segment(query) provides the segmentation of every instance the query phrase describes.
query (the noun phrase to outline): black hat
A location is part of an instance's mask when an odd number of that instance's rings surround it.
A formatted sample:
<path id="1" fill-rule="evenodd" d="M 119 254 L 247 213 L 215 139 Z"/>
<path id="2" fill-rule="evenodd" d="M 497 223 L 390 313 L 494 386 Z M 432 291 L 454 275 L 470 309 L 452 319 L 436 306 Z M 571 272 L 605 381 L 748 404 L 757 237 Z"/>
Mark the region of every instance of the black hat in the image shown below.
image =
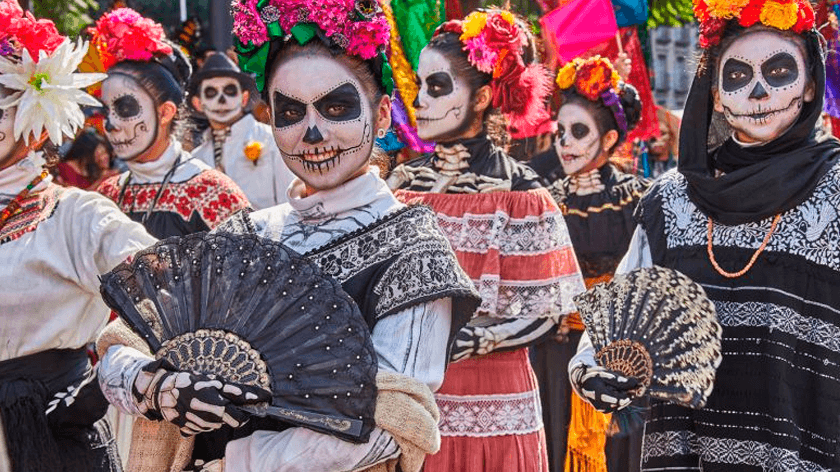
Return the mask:
<path id="1" fill-rule="evenodd" d="M 212 52 L 205 60 L 203 65 L 197 72 L 192 75 L 187 91 L 190 97 L 197 96 L 201 82 L 208 78 L 225 77 L 232 77 L 238 80 L 243 91 L 248 89 L 251 98 L 249 105 L 253 105 L 254 101 L 259 98 L 259 92 L 257 91 L 254 78 L 250 75 L 241 71 L 237 65 L 226 54 L 219 52 Z M 191 109 L 192 107 L 191 101 L 187 100 Z"/>

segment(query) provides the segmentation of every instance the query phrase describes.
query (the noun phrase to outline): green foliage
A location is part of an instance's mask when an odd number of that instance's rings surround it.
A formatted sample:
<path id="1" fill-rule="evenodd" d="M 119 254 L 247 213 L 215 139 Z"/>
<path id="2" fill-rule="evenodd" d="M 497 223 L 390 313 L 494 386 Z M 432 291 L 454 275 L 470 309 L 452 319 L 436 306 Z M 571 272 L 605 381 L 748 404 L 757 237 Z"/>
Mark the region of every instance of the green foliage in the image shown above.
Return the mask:
<path id="1" fill-rule="evenodd" d="M 34 15 L 39 18 L 47 18 L 54 21 L 59 31 L 63 34 L 75 37 L 86 26 L 93 23 L 92 13 L 96 11 L 99 7 L 97 0 L 33 0 L 32 2 Z"/>
<path id="2" fill-rule="evenodd" d="M 650 0 L 650 12 L 647 24 L 647 28 L 652 29 L 661 26 L 681 26 L 694 21 L 693 8 L 693 4 L 692 0 Z"/>

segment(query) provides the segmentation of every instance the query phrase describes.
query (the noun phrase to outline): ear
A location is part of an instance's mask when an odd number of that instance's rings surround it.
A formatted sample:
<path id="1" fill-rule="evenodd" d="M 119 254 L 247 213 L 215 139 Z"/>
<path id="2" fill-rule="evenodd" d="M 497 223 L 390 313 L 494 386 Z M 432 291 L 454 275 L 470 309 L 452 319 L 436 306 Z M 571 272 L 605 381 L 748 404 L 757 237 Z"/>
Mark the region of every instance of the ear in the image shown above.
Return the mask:
<path id="1" fill-rule="evenodd" d="M 192 96 L 190 100 L 192 105 L 195 110 L 201 113 L 203 113 L 203 107 L 201 103 L 201 101 L 198 96 Z"/>
<path id="2" fill-rule="evenodd" d="M 724 108 L 721 103 L 719 90 L 716 88 L 712 89 L 712 90 L 714 106 L 714 111 L 718 112 L 719 113 L 724 113 Z"/>
<path id="3" fill-rule="evenodd" d="M 247 107 L 248 104 L 250 99 L 250 91 L 248 90 L 243 90 L 242 93 L 242 107 Z"/>
<path id="4" fill-rule="evenodd" d="M 602 150 L 608 153 L 616 144 L 618 142 L 619 134 L 617 130 L 609 130 L 602 138 Z"/>
<path id="5" fill-rule="evenodd" d="M 473 107 L 475 112 L 480 115 L 487 109 L 492 105 L 493 97 L 492 88 L 488 85 L 486 85 L 481 87 L 476 91 L 474 96 L 475 98 Z"/>
<path id="6" fill-rule="evenodd" d="M 805 102 L 809 103 L 813 101 L 815 97 L 815 89 L 816 87 L 813 79 L 808 81 L 805 89 L 803 98 Z"/>
<path id="7" fill-rule="evenodd" d="M 383 95 L 379 102 L 376 112 L 376 118 L 375 122 L 376 126 L 376 132 L 380 129 L 388 130 L 391 125 L 391 113 L 392 103 L 390 97 L 387 95 Z"/>
<path id="8" fill-rule="evenodd" d="M 167 128 L 172 121 L 173 121 L 178 111 L 178 107 L 174 103 L 170 101 L 166 101 L 158 107 L 158 115 L 160 124 Z"/>

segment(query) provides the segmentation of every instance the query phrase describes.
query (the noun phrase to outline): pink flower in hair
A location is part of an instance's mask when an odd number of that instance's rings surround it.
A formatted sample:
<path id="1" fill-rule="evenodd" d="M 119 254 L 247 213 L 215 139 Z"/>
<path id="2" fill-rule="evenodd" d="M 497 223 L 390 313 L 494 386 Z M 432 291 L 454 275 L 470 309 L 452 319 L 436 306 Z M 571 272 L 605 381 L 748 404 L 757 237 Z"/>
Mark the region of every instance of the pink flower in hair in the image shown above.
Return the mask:
<path id="1" fill-rule="evenodd" d="M 101 54 L 103 64 L 106 70 L 115 63 L 126 60 L 143 61 L 149 61 L 157 54 L 172 54 L 172 49 L 165 41 L 165 36 L 162 26 L 150 19 L 144 17 L 135 11 L 127 8 L 121 8 L 106 14 L 98 20 L 92 32 L 92 44 Z"/>
<path id="2" fill-rule="evenodd" d="M 308 4 L 307 0 L 271 0 L 270 5 L 276 9 L 279 25 L 280 25 L 284 32 L 288 33 L 294 25 L 300 22 L 303 16 L 308 17 Z"/>
<path id="3" fill-rule="evenodd" d="M 310 19 L 317 23 L 326 36 L 330 37 L 337 33 L 345 34 L 345 25 L 352 22 L 349 16 L 349 12 L 352 12 L 354 7 L 354 0 L 308 0 L 308 4 L 307 8 L 310 14 Z"/>
<path id="4" fill-rule="evenodd" d="M 233 8 L 234 25 L 233 32 L 242 44 L 246 44 L 251 43 L 257 47 L 269 40 L 267 30 L 257 11 L 256 6 L 258 0 L 245 0 L 245 1 L 234 3 Z"/>
<path id="5" fill-rule="evenodd" d="M 481 34 L 466 41 L 463 49 L 468 52 L 468 59 L 473 66 L 480 71 L 489 74 L 493 73 L 499 58 L 498 52 L 488 47 L 484 35 Z"/>
<path id="6" fill-rule="evenodd" d="M 349 43 L 346 49 L 348 54 L 356 55 L 366 60 L 374 57 L 382 49 L 386 48 L 389 42 L 390 36 L 390 28 L 386 18 L 383 16 L 378 16 L 370 21 L 360 22 L 353 22 L 348 24 L 346 36 L 349 38 Z"/>

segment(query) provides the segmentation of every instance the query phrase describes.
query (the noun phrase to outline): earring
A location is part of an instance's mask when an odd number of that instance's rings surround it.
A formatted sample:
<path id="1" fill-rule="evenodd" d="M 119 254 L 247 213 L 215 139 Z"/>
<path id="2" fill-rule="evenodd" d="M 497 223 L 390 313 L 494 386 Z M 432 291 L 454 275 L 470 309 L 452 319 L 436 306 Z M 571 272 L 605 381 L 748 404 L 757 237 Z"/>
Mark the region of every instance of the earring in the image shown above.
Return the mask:
<path id="1" fill-rule="evenodd" d="M 384 139 L 386 135 L 386 130 L 384 129 L 379 129 L 377 132 L 377 137 L 380 139 Z"/>

